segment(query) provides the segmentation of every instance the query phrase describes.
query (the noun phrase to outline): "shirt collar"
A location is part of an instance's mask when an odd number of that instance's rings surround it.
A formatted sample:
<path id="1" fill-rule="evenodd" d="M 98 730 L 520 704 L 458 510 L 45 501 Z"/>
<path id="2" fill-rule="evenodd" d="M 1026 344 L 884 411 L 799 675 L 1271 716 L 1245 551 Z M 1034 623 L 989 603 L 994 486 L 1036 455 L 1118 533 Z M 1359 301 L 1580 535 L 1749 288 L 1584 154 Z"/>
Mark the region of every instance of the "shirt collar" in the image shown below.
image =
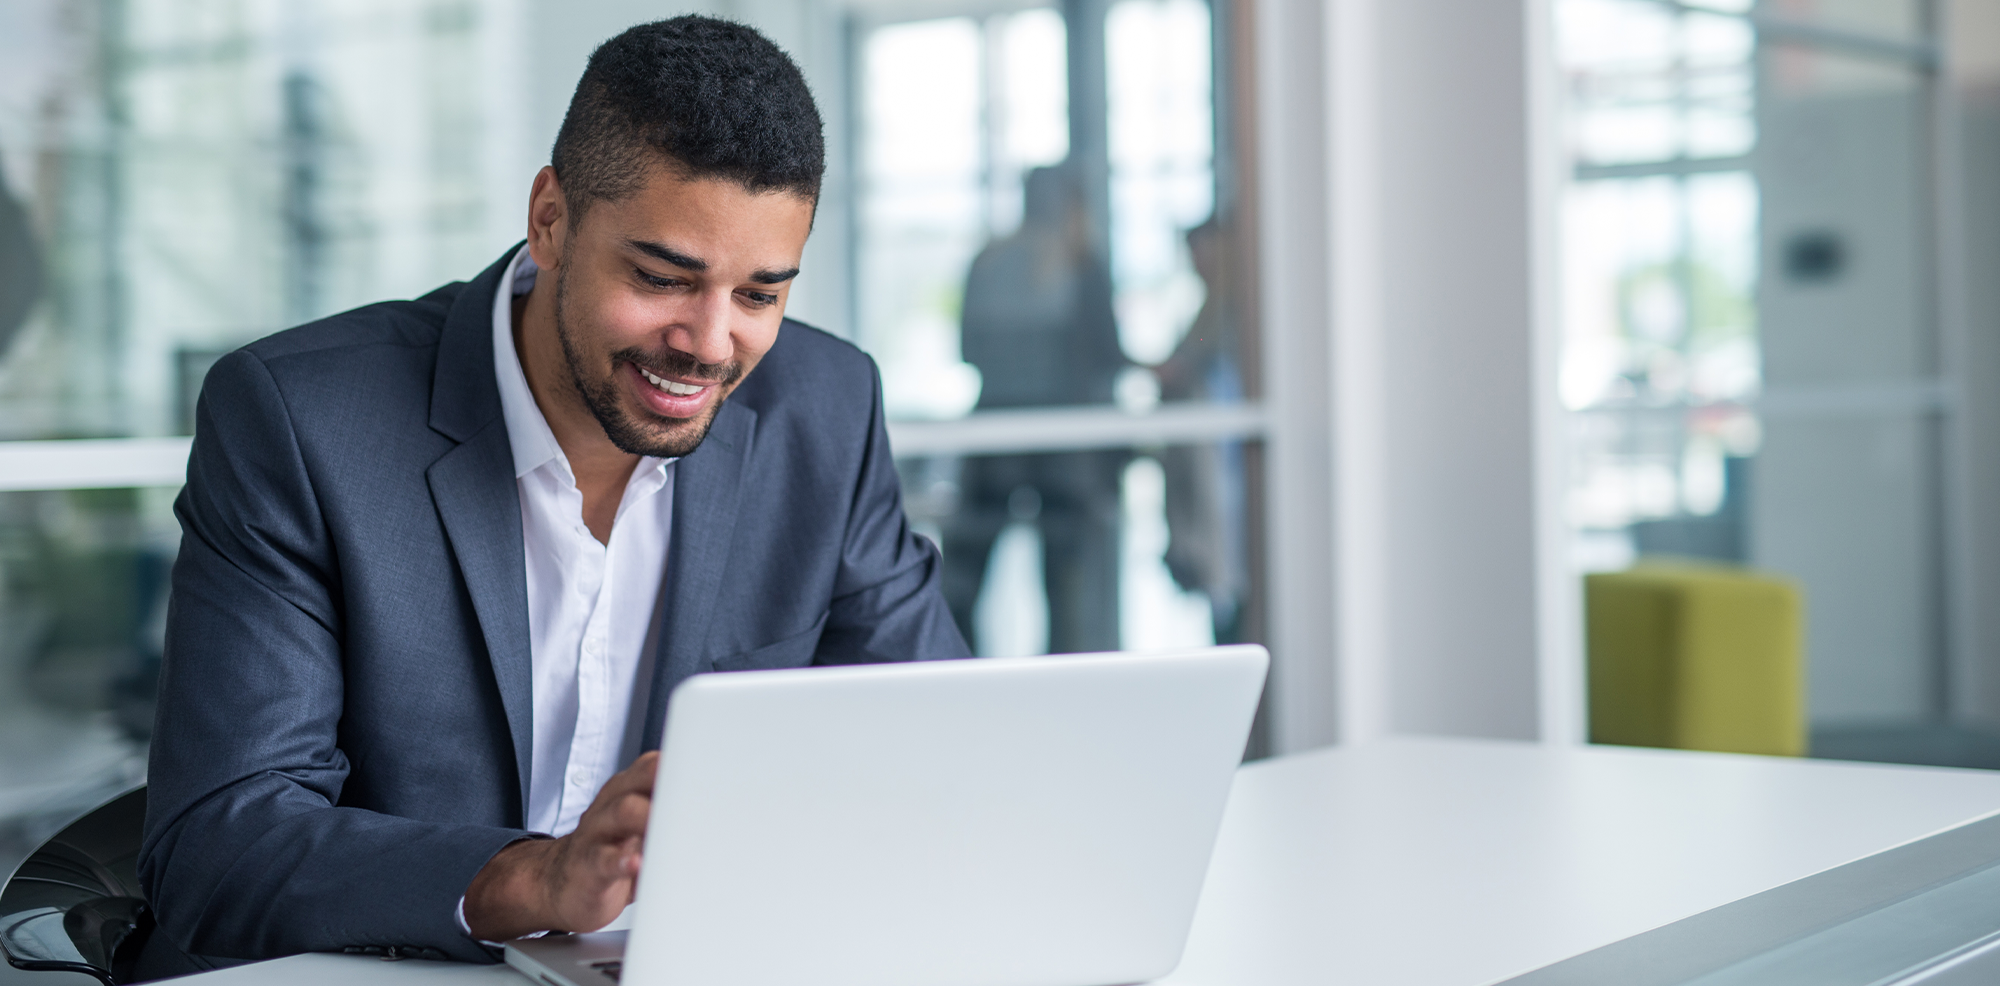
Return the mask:
<path id="1" fill-rule="evenodd" d="M 567 461 L 534 398 L 525 378 L 513 335 L 513 298 L 529 292 L 539 270 L 525 245 L 517 253 L 501 277 L 493 305 L 493 343 L 496 378 L 517 480 L 552 460 L 558 460 L 567 473 Z"/>

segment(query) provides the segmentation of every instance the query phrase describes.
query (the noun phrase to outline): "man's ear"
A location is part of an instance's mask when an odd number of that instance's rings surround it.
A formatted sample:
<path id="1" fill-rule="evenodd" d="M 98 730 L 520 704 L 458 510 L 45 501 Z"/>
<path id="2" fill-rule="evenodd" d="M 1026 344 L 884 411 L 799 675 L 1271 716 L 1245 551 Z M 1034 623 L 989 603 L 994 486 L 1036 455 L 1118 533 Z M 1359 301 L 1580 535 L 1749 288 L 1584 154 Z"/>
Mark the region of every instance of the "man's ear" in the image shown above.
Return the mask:
<path id="1" fill-rule="evenodd" d="M 528 219 L 528 248 L 536 266 L 548 272 L 558 269 L 564 257 L 566 242 L 570 232 L 568 204 L 554 169 L 545 165 L 535 177 L 531 190 Z"/>

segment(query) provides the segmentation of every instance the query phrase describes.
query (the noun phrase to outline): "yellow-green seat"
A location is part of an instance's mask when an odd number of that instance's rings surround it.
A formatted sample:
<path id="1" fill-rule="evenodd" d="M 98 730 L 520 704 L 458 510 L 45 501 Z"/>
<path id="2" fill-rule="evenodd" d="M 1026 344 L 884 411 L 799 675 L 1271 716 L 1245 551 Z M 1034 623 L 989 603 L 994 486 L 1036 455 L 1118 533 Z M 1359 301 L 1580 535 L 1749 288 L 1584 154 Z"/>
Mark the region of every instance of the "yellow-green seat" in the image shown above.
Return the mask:
<path id="1" fill-rule="evenodd" d="M 1592 742 L 1698 750 L 1798 756 L 1806 752 L 1801 596 L 1795 584 L 1771 575 L 1738 568 L 1696 563 L 1644 563 L 1630 570 L 1585 577 L 1590 735 Z"/>

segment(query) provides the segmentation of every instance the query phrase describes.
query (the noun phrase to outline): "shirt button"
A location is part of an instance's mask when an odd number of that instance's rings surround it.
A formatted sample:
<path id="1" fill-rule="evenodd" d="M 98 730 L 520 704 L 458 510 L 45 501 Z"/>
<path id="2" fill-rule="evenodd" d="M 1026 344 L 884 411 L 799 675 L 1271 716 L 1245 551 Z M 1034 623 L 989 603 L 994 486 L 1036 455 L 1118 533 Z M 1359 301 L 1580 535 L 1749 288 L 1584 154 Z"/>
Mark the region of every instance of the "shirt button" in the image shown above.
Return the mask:
<path id="1" fill-rule="evenodd" d="M 601 650 L 601 645 L 599 640 L 595 637 L 587 639 L 584 643 L 584 652 L 589 655 L 594 656 Z"/>

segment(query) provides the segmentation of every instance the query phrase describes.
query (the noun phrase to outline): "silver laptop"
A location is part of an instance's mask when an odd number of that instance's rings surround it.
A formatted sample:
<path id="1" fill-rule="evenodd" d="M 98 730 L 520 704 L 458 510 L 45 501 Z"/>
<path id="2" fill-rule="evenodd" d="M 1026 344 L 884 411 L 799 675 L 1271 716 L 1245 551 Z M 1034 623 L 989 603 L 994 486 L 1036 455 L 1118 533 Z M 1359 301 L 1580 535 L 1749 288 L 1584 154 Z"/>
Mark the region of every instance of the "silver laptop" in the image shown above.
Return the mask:
<path id="1" fill-rule="evenodd" d="M 630 930 L 509 942 L 506 961 L 549 986 L 957 986 L 1110 986 L 1162 978 L 1180 960 L 1225 804 L 1269 661 L 1262 647 L 1244 645 L 1168 654 L 1105 654 L 728 673 L 692 677 L 673 694 Z"/>

